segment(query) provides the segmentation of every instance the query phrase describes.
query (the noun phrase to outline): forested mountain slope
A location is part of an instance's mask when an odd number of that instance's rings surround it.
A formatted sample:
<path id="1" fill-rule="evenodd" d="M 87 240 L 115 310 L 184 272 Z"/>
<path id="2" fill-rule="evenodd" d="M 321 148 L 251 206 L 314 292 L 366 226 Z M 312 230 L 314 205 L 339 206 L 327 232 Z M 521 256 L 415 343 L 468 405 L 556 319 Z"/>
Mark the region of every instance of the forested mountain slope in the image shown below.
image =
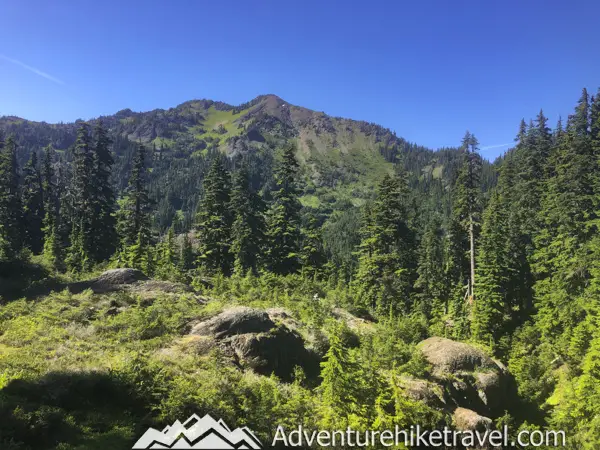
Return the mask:
<path id="1" fill-rule="evenodd" d="M 110 116 L 101 117 L 88 121 L 92 127 L 99 121 L 109 130 L 116 159 L 114 180 L 119 190 L 125 188 L 135 144 L 141 141 L 151 152 L 148 163 L 152 171 L 150 185 L 151 196 L 158 206 L 157 221 L 161 229 L 168 227 L 177 211 L 184 216 L 187 229 L 197 206 L 203 176 L 212 157 L 219 152 L 229 156 L 231 166 L 242 157 L 248 161 L 253 187 L 260 188 L 272 184 L 273 151 L 291 141 L 297 146 L 297 156 L 303 168 L 304 205 L 316 207 L 322 204 L 325 209 L 339 209 L 341 203 L 348 201 L 357 206 L 372 197 L 373 187 L 384 174 L 393 172 L 393 164 L 399 160 L 411 175 L 411 184 L 427 191 L 431 184 L 439 183 L 441 189 L 446 191 L 456 175 L 459 159 L 458 147 L 437 152 L 408 142 L 389 130 L 372 123 L 335 117 L 290 104 L 275 95 L 264 95 L 238 106 L 207 100 L 193 100 L 169 109 L 137 113 L 127 109 Z M 13 117 L 1 117 L 0 128 L 7 135 L 14 134 L 18 148 L 18 163 L 23 166 L 34 149 L 38 151 L 49 144 L 65 159 L 70 161 L 80 122 L 64 124 L 50 124 Z M 485 161 L 485 191 L 495 183 L 495 175 Z"/>

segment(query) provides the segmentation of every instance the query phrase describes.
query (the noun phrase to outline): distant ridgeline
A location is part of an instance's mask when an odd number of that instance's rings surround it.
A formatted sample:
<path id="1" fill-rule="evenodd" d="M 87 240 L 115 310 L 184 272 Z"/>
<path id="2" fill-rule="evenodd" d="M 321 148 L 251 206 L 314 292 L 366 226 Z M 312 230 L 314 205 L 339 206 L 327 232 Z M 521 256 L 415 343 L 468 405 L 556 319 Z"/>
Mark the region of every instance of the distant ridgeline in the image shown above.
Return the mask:
<path id="1" fill-rule="evenodd" d="M 138 142 L 146 145 L 150 197 L 155 206 L 154 221 L 157 229 L 164 230 L 170 226 L 176 215 L 183 228 L 190 229 L 202 190 L 202 180 L 213 157 L 218 154 L 227 154 L 229 169 L 242 159 L 247 163 L 253 189 L 268 191 L 273 183 L 272 173 L 274 150 L 292 142 L 297 146 L 297 155 L 302 167 L 302 203 L 319 211 L 324 218 L 353 206 L 360 206 L 374 197 L 374 188 L 386 172 L 392 174 L 397 163 L 409 173 L 409 184 L 417 193 L 415 203 L 424 208 L 442 210 L 447 217 L 450 209 L 446 194 L 457 174 L 460 158 L 458 147 L 434 151 L 408 142 L 377 124 L 329 116 L 323 113 L 292 105 L 273 95 L 264 95 L 237 107 L 208 100 L 193 100 L 167 110 L 159 109 L 138 114 L 127 109 L 115 114 L 88 121 L 92 128 L 100 120 L 109 133 L 115 158 L 112 179 L 118 193 L 126 188 L 132 159 Z M 49 144 L 56 150 L 60 164 L 71 161 L 78 128 L 82 122 L 53 124 L 29 121 L 14 117 L 1 117 L 0 130 L 4 130 L 6 138 L 13 133 L 16 141 L 19 167 L 24 167 L 33 150 L 39 151 Z M 484 160 L 482 181 L 484 193 L 495 184 L 496 176 L 491 164 Z"/>

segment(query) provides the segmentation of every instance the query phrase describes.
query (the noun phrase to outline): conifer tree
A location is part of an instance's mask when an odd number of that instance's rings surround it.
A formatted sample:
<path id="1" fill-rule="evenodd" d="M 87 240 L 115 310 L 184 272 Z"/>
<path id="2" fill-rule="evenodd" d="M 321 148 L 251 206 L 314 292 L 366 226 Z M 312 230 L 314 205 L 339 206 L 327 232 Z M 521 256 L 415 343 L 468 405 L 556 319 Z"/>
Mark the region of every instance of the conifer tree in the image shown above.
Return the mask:
<path id="1" fill-rule="evenodd" d="M 210 169 L 203 183 L 204 195 L 197 216 L 198 237 L 200 246 L 198 262 L 200 267 L 208 273 L 221 273 L 229 276 L 232 270 L 231 237 L 232 214 L 230 208 L 231 187 L 230 174 L 225 166 L 223 158 L 219 155 L 214 159 Z"/>
<path id="2" fill-rule="evenodd" d="M 92 218 L 92 256 L 95 262 L 99 262 L 108 259 L 114 252 L 116 248 L 117 238 L 115 226 L 116 220 L 114 213 L 116 200 L 110 179 L 114 161 L 110 149 L 111 141 L 102 123 L 98 122 L 94 130 L 93 161 L 93 208 L 94 214 Z"/>
<path id="3" fill-rule="evenodd" d="M 481 202 L 481 169 L 482 163 L 480 155 L 478 153 L 478 142 L 474 135 L 467 131 L 463 140 L 461 149 L 463 157 L 462 164 L 453 191 L 453 203 L 454 209 L 453 213 L 458 223 L 462 229 L 468 236 L 469 247 L 468 251 L 470 263 L 469 284 L 469 300 L 471 304 L 475 298 L 475 244 L 480 224 Z"/>
<path id="4" fill-rule="evenodd" d="M 327 261 L 327 256 L 325 252 L 320 226 L 317 218 L 314 214 L 310 214 L 308 218 L 306 226 L 302 230 L 302 239 L 301 254 L 302 270 L 304 275 L 313 276 L 322 271 Z"/>
<path id="5" fill-rule="evenodd" d="M 593 146 L 594 154 L 596 155 L 600 155 L 600 87 L 594 99 L 591 106 L 590 121 L 590 134 Z"/>
<path id="6" fill-rule="evenodd" d="M 414 277 L 414 234 L 408 225 L 406 202 L 408 189 L 405 177 L 400 173 L 393 176 L 385 175 L 378 188 L 377 196 L 361 232 L 362 238 L 359 250 L 359 266 L 355 284 L 360 297 L 366 306 L 377 310 L 381 313 L 406 310 L 409 305 L 409 299 Z"/>
<path id="7" fill-rule="evenodd" d="M 19 190 L 19 177 L 16 153 L 16 144 L 11 135 L 4 145 L 2 133 L 0 135 L 0 258 L 13 259 L 17 257 L 22 247 L 23 237 L 21 232 L 22 226 L 22 208 Z"/>
<path id="8" fill-rule="evenodd" d="M 30 159 L 23 169 L 23 191 L 22 195 L 24 212 L 23 217 L 24 221 L 25 239 L 25 243 L 34 254 L 39 254 L 43 248 L 43 235 L 44 205 L 42 179 L 41 173 L 38 164 L 37 154 L 34 150 L 31 154 Z"/>
<path id="9" fill-rule="evenodd" d="M 539 225 L 537 221 L 537 215 L 539 211 L 544 179 L 546 176 L 548 160 L 552 144 L 552 136 L 547 124 L 547 119 L 541 110 L 536 119 L 536 125 L 531 124 L 524 140 L 519 142 L 516 151 L 521 160 L 517 189 L 514 194 L 520 200 L 514 205 L 521 215 L 525 234 L 529 237 L 533 235 Z M 532 245 L 529 241 L 527 245 L 529 255 L 532 251 Z"/>
<path id="10" fill-rule="evenodd" d="M 590 250 L 586 244 L 596 234 L 597 204 L 594 180 L 598 170 L 598 162 L 593 150 L 589 121 L 590 117 L 588 96 L 584 89 L 574 114 L 569 117 L 566 129 L 552 150 L 550 160 L 553 170 L 545 183 L 539 216 L 542 229 L 535 237 L 535 251 L 531 259 L 536 278 L 535 287 L 538 325 L 544 338 L 554 340 L 559 336 L 570 332 L 585 315 L 584 310 L 588 308 L 578 300 L 588 282 L 589 270 L 582 267 L 589 267 L 588 256 Z M 558 350 L 565 354 L 568 350 L 564 347 Z"/>
<path id="11" fill-rule="evenodd" d="M 180 255 L 178 259 L 179 265 L 179 270 L 185 274 L 194 268 L 194 255 L 191 240 L 187 231 L 183 236 L 180 247 Z"/>
<path id="12" fill-rule="evenodd" d="M 232 241 L 231 250 L 233 254 L 235 271 L 239 273 L 245 273 L 249 270 L 256 274 L 260 261 L 261 249 L 264 243 L 265 228 L 264 215 L 264 204 L 259 196 L 251 190 L 249 176 L 246 166 L 242 166 L 233 176 L 233 185 L 231 199 L 231 209 L 234 215 L 232 230 Z"/>
<path id="13" fill-rule="evenodd" d="M 94 169 L 94 159 L 90 133 L 88 123 L 83 123 L 79 128 L 73 156 L 73 173 L 71 182 L 72 212 L 71 222 L 70 245 L 66 259 L 68 268 L 73 271 L 89 270 L 93 261 L 91 257 L 93 250 L 94 231 L 93 226 L 95 214 L 94 207 L 94 187 L 93 183 Z"/>
<path id="14" fill-rule="evenodd" d="M 343 341 L 344 325 L 336 321 L 332 325 L 329 337 L 329 348 L 321 365 L 321 374 L 322 380 L 319 390 L 321 397 L 321 414 L 323 427 L 332 429 L 347 426 L 348 418 L 353 411 L 357 398 L 356 387 L 358 382 L 354 378 L 356 368 Z"/>
<path id="15" fill-rule="evenodd" d="M 274 176 L 277 187 L 273 193 L 273 200 L 267 218 L 267 250 L 268 266 L 271 271 L 278 274 L 287 274 L 297 272 L 300 266 L 300 246 L 301 242 L 300 225 L 300 217 L 301 205 L 299 201 L 299 189 L 297 183 L 299 165 L 295 155 L 295 148 L 292 144 L 283 149 L 274 171 Z"/>
<path id="16" fill-rule="evenodd" d="M 504 340 L 512 331 L 526 319 L 530 305 L 532 280 L 527 259 L 526 239 L 521 222 L 522 215 L 517 210 L 515 202 L 515 170 L 512 154 L 509 154 L 503 165 L 498 185 L 494 192 L 484 215 L 478 256 L 480 296 L 474 308 L 472 325 L 472 335 L 475 339 L 487 344 L 500 351 L 507 351 L 509 343 Z"/>
<path id="17" fill-rule="evenodd" d="M 175 242 L 174 226 L 172 225 L 158 248 L 156 264 L 156 272 L 161 278 L 168 279 L 172 279 L 177 278 L 178 266 L 179 268 L 178 254 Z"/>
<path id="18" fill-rule="evenodd" d="M 147 271 L 151 268 L 152 259 L 149 255 L 151 242 L 150 217 L 150 205 L 146 183 L 146 148 L 139 143 L 134 157 L 126 195 L 122 202 L 118 215 L 118 228 L 121 239 L 121 254 L 120 258 L 123 263 L 135 268 Z"/>
<path id="19" fill-rule="evenodd" d="M 62 248 L 58 231 L 58 219 L 57 196 L 55 180 L 55 173 L 53 165 L 55 152 L 50 144 L 45 149 L 42 164 L 42 186 L 44 205 L 43 236 L 44 236 L 43 251 L 44 258 L 50 265 L 59 270 L 63 269 L 62 265 L 63 261 Z"/>
<path id="20" fill-rule="evenodd" d="M 438 308 L 438 313 L 443 311 L 439 307 L 446 296 L 446 276 L 444 271 L 445 263 L 443 236 L 440 220 L 438 216 L 434 216 L 427 226 L 420 245 L 417 271 L 418 277 L 415 283 L 415 288 L 418 290 L 424 312 L 431 313 L 434 308 Z"/>
<path id="21" fill-rule="evenodd" d="M 594 158 L 596 159 L 600 158 L 600 88 L 591 105 L 590 122 L 590 130 L 591 150 Z M 596 203 L 600 202 L 600 174 L 595 174 L 594 179 L 594 188 Z M 600 204 L 597 203 L 596 210 L 600 210 Z"/>
<path id="22" fill-rule="evenodd" d="M 82 271 L 87 270 L 91 267 L 91 263 L 89 259 L 89 253 L 85 243 L 84 232 L 85 227 L 83 219 L 79 219 L 79 223 L 73 223 L 71 233 L 69 237 L 70 243 L 66 260 L 67 266 L 71 271 Z"/>

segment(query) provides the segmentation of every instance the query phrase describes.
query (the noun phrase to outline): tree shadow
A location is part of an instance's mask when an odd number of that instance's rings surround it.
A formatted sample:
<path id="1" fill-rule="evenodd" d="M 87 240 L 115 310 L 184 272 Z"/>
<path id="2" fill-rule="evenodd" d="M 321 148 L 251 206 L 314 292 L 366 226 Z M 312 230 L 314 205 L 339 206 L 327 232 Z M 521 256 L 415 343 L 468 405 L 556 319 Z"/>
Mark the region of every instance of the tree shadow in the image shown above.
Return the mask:
<path id="1" fill-rule="evenodd" d="M 41 265 L 25 261 L 0 261 L 0 304 L 4 301 L 12 301 L 23 297 L 29 300 L 48 294 L 53 291 L 60 291 L 68 287 L 68 284 L 63 282 L 52 274 L 48 269 Z"/>
<path id="2" fill-rule="evenodd" d="M 120 377 L 109 373 L 93 372 L 53 372 L 35 380 L 16 379 L 10 382 L 0 391 L 0 447 L 20 450 L 75 449 L 131 448 L 137 437 L 141 436 L 150 424 L 151 399 L 140 397 L 136 387 Z"/>

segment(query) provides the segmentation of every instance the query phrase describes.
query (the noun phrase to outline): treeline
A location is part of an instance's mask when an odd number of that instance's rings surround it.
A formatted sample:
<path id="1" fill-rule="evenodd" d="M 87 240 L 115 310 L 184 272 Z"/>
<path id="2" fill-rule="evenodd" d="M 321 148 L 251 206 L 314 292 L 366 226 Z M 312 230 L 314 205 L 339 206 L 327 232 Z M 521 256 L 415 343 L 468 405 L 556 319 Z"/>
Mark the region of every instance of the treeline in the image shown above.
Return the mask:
<path id="1" fill-rule="evenodd" d="M 0 170 L 3 180 L 3 194 L 0 205 L 2 221 L 0 258 L 7 260 L 27 258 L 28 254 L 39 255 L 56 270 L 78 273 L 88 271 L 100 264 L 138 268 L 148 273 L 172 277 L 189 275 L 193 269 L 205 275 L 243 273 L 265 270 L 278 274 L 318 270 L 325 262 L 323 247 L 314 218 L 301 228 L 302 215 L 297 178 L 299 167 L 293 146 L 283 149 L 274 172 L 275 188 L 269 195 L 271 200 L 269 206 L 254 189 L 247 165 L 241 160 L 232 178 L 224 156 L 216 155 L 203 182 L 202 200 L 194 222 L 194 234 L 184 233 L 180 240 L 175 237 L 175 222 L 164 237 L 159 237 L 152 225 L 153 206 L 148 193 L 147 149 L 139 143 L 130 166 L 129 183 L 122 196 L 118 200 L 110 177 L 114 162 L 110 148 L 111 142 L 105 128 L 99 123 L 92 132 L 86 123 L 79 129 L 70 164 L 55 164 L 56 156 L 51 146 L 45 148 L 41 165 L 35 151 L 21 173 L 17 165 L 15 140 L 11 137 L 0 140 L 2 159 Z"/>

